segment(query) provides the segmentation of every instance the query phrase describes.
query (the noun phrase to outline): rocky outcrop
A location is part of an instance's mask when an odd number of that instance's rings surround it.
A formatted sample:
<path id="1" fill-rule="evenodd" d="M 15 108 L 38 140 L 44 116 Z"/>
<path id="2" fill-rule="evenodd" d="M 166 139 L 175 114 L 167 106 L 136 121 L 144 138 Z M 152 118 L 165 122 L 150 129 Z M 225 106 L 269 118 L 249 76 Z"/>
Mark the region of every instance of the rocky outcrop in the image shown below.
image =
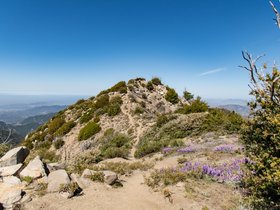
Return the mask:
<path id="1" fill-rule="evenodd" d="M 71 183 L 68 175 L 65 170 L 59 170 L 51 172 L 48 176 L 48 183 L 47 192 L 58 192 L 60 190 L 60 186 L 63 185 Z"/>
<path id="2" fill-rule="evenodd" d="M 5 167 L 1 167 L 0 170 L 0 176 L 4 177 L 7 176 L 11 176 L 17 174 L 20 169 L 22 168 L 23 164 L 16 164 L 18 165 L 14 165 Z"/>
<path id="3" fill-rule="evenodd" d="M 19 164 L 23 162 L 28 155 L 29 154 L 29 150 L 25 147 L 17 147 L 7 152 L 0 160 L 0 167 L 10 166 Z"/>
<path id="4" fill-rule="evenodd" d="M 30 177 L 34 179 L 42 177 L 47 175 L 46 174 L 44 164 L 41 160 L 39 156 L 37 156 L 31 161 L 29 163 L 20 173 L 20 177 Z"/>

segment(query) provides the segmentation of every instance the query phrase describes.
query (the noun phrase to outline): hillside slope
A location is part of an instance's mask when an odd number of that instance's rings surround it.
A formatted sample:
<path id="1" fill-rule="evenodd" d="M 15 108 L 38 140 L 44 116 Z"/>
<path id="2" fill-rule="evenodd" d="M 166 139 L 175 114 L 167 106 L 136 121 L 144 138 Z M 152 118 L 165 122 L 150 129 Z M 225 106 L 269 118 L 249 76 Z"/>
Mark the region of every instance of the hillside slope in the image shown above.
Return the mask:
<path id="1" fill-rule="evenodd" d="M 198 98 L 187 101 L 179 97 L 175 90 L 162 84 L 160 80 L 156 78 L 150 81 L 139 78 L 126 82 L 121 82 L 93 97 L 86 100 L 81 100 L 60 112 L 26 138 L 23 144 L 31 150 L 24 165 L 38 161 L 38 154 L 49 170 L 44 171 L 39 179 L 19 178 L 30 181 L 23 190 L 32 197 L 32 201 L 23 205 L 24 209 L 74 209 L 78 207 L 84 209 L 213 209 L 235 209 L 242 208 L 240 201 L 240 192 L 237 188 L 242 176 L 241 167 L 245 160 L 242 153 L 242 147 L 239 142 L 238 135 L 242 121 L 242 117 L 230 111 L 209 108 L 205 103 Z M 45 194 L 49 188 L 49 177 L 53 172 L 68 173 L 72 184 L 56 193 L 48 194 L 38 198 L 39 194 Z M 63 193 L 75 188 L 75 182 L 82 188 L 84 194 L 69 200 L 59 199 Z M 114 182 L 109 182 L 112 177 L 118 177 Z M 38 185 L 44 187 L 37 192 Z M 223 193 L 222 200 L 219 192 Z"/>

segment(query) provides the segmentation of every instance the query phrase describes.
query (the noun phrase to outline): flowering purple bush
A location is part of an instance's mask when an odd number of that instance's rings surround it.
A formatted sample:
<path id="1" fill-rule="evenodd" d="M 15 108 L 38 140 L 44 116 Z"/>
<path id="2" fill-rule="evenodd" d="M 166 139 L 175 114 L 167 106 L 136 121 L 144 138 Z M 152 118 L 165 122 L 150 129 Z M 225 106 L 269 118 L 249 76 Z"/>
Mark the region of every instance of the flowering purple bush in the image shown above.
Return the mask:
<path id="1" fill-rule="evenodd" d="M 182 153 L 188 153 L 193 152 L 196 150 L 192 147 L 190 146 L 188 147 L 182 148 L 177 150 L 177 152 Z"/>
<path id="2" fill-rule="evenodd" d="M 162 153 L 166 154 L 174 151 L 174 148 L 169 147 L 165 147 L 162 149 Z"/>
<path id="3" fill-rule="evenodd" d="M 221 152 L 226 152 L 224 153 L 230 152 L 234 152 L 236 149 L 234 145 L 228 144 L 226 145 L 220 145 L 214 148 L 214 151 Z"/>
<path id="4" fill-rule="evenodd" d="M 220 181 L 226 181 L 239 182 L 241 179 L 243 175 L 242 169 L 241 168 L 244 163 L 248 163 L 251 161 L 247 158 L 242 158 L 244 159 L 237 159 L 235 160 L 231 163 L 225 163 L 219 166 L 213 166 L 206 164 L 202 164 L 198 162 L 194 163 L 194 164 L 190 162 L 186 162 L 184 167 L 180 169 L 182 172 L 193 173 L 197 173 L 203 175 L 207 175 L 216 179 Z"/>

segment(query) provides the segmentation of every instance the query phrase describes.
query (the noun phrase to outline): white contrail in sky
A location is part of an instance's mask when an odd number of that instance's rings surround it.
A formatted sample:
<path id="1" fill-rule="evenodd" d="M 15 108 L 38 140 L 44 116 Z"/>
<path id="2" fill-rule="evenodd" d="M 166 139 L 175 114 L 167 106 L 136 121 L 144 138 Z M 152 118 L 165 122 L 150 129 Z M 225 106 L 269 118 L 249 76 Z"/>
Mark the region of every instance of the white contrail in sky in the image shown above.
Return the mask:
<path id="1" fill-rule="evenodd" d="M 225 68 L 218 68 L 216 69 L 210 70 L 202 73 L 198 75 L 200 76 L 204 76 L 217 73 L 225 70 Z"/>

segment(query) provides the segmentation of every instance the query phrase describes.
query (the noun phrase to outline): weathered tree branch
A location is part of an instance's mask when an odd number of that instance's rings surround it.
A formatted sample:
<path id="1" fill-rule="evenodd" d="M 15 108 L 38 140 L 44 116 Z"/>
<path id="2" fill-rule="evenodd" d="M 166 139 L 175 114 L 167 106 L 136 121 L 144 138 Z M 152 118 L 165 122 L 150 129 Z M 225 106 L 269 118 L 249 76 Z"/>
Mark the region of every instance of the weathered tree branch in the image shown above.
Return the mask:
<path id="1" fill-rule="evenodd" d="M 276 23 L 276 24 L 280 30 L 280 15 L 278 11 L 272 2 L 273 1 L 269 1 L 270 4 L 276 16 L 276 19 L 274 19 Z"/>
<path id="2" fill-rule="evenodd" d="M 256 86 L 257 84 L 257 80 L 256 82 L 255 74 L 257 74 L 257 76 L 260 76 L 260 74 L 256 66 L 256 62 L 265 55 L 258 56 L 257 58 L 253 59 L 252 55 L 250 54 L 246 51 L 242 51 L 242 55 L 244 60 L 248 62 L 249 67 L 244 66 L 240 66 L 238 67 L 243 68 L 250 72 L 251 79 Z"/>
<path id="3" fill-rule="evenodd" d="M 12 129 L 9 129 L 9 133 L 7 137 L 1 144 L 4 144 L 2 145 L 7 144 L 12 140 L 10 138 L 12 133 Z M 9 139 L 10 139 L 10 140 L 9 141 Z"/>

